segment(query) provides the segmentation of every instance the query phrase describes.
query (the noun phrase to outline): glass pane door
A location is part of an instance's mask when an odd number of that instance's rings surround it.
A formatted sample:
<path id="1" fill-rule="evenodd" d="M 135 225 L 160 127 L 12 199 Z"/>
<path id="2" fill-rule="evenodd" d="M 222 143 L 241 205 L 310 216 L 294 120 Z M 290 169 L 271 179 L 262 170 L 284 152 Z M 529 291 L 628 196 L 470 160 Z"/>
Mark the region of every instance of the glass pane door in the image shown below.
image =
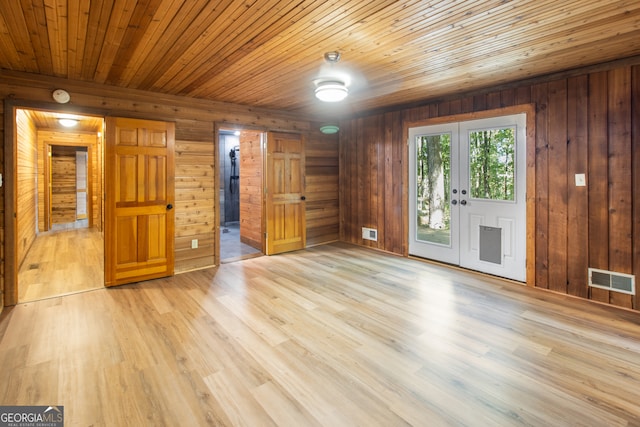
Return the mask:
<path id="1" fill-rule="evenodd" d="M 458 263 L 457 249 L 458 245 L 457 220 L 457 210 L 452 208 L 457 201 L 457 173 L 451 173 L 457 166 L 455 160 L 457 156 L 457 126 L 445 125 L 437 125 L 410 129 L 410 171 L 410 192 L 412 215 L 410 226 L 411 239 L 409 243 L 410 253 L 450 263 Z"/>
<path id="2" fill-rule="evenodd" d="M 526 141 L 526 115 L 520 114 L 464 122 L 460 122 L 460 173 L 461 193 L 466 193 L 460 200 L 460 265 L 467 268 L 521 281 L 526 281 L 526 203 L 525 199 Z"/>

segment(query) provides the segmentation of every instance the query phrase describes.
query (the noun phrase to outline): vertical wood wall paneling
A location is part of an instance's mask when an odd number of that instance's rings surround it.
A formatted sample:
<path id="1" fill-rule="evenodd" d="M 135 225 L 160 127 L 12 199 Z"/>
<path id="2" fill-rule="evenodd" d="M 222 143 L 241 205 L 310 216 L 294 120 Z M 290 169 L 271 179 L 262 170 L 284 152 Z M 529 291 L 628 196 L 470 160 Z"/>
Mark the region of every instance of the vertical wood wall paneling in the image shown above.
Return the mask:
<path id="1" fill-rule="evenodd" d="M 385 184 L 386 180 L 392 178 L 387 174 L 391 173 L 389 172 L 385 158 L 386 148 L 385 115 L 378 115 L 375 125 L 374 145 L 372 148 L 372 171 L 375 171 L 375 182 L 372 180 L 372 192 L 378 195 L 379 201 L 375 204 L 376 208 L 374 227 L 377 231 L 377 242 L 371 242 L 375 243 L 375 247 L 384 247 L 386 233 L 384 225 L 387 210 L 391 215 L 392 209 L 388 206 L 389 202 Z"/>
<path id="2" fill-rule="evenodd" d="M 375 117 L 366 117 L 360 121 L 358 128 L 359 161 L 357 165 L 357 175 L 359 179 L 358 186 L 358 217 L 357 228 L 367 227 L 376 228 L 373 221 L 372 216 L 377 213 L 377 200 L 372 193 L 371 183 L 373 174 L 371 167 L 373 141 L 370 139 L 373 134 L 374 121 Z M 375 242 L 369 240 L 365 240 L 360 237 L 362 244 L 370 247 L 375 246 Z"/>
<path id="3" fill-rule="evenodd" d="M 385 178 L 384 176 L 386 211 L 384 215 L 384 240 L 383 247 L 392 252 L 407 255 L 409 250 L 404 245 L 404 236 L 408 227 L 408 216 L 405 211 L 406 201 L 402 190 L 405 174 L 404 163 L 406 144 L 394 142 L 407 140 L 402 134 L 402 115 L 399 111 L 385 114 L 384 142 L 385 164 Z"/>
<path id="4" fill-rule="evenodd" d="M 339 135 L 324 135 L 317 130 L 318 126 L 314 126 L 311 132 L 305 140 L 305 191 L 306 245 L 311 246 L 330 241 L 335 241 L 339 239 L 339 202 L 338 139 Z"/>
<path id="5" fill-rule="evenodd" d="M 17 143 L 16 147 L 17 163 L 17 193 L 16 197 L 17 203 L 17 252 L 16 256 L 18 267 L 22 264 L 27 253 L 36 237 L 37 203 L 37 131 L 35 125 L 24 110 L 16 112 L 16 121 Z M 6 177 L 2 178 L 6 181 Z"/>
<path id="6" fill-rule="evenodd" d="M 640 115 L 640 66 L 623 66 L 611 70 L 580 74 L 547 82 L 529 83 L 453 100 L 436 101 L 401 111 L 402 120 L 388 119 L 393 113 L 380 113 L 386 119 L 380 138 L 373 135 L 371 129 L 379 128 L 372 117 L 362 117 L 346 120 L 341 124 L 340 150 L 341 240 L 368 246 L 361 238 L 361 226 L 367 209 L 385 217 L 378 225 L 385 240 L 378 242 L 379 249 L 399 254 L 405 253 L 395 242 L 406 241 L 406 229 L 393 226 L 407 220 L 408 215 L 399 208 L 394 194 L 401 192 L 405 198 L 401 205 L 406 206 L 407 184 L 404 177 L 388 171 L 389 160 L 388 137 L 394 146 L 405 148 L 407 136 L 395 130 L 406 122 L 414 122 L 470 110 L 474 112 L 525 104 L 536 104 L 535 123 L 528 123 L 527 134 L 535 138 L 535 143 L 528 147 L 527 165 L 530 178 L 527 183 L 527 199 L 536 201 L 528 204 L 527 216 L 534 221 L 529 223 L 527 233 L 528 284 L 626 307 L 631 305 L 632 299 L 625 295 L 587 286 L 587 268 L 591 267 L 640 274 L 640 219 L 640 203 L 636 195 L 640 186 Z M 369 162 L 371 149 L 363 140 L 365 132 L 367 139 L 376 140 L 386 154 L 378 168 L 385 171 L 384 194 L 378 187 L 378 194 L 362 197 L 363 184 L 372 176 Z M 575 176 L 578 172 L 586 175 L 586 187 L 575 187 Z M 402 162 L 407 155 L 406 150 L 399 158 L 394 158 L 392 162 Z M 384 203 L 384 213 L 379 212 L 379 203 Z M 395 156 L 401 152 L 391 149 Z"/>
<path id="7" fill-rule="evenodd" d="M 631 274 L 633 265 L 632 256 L 632 235 L 633 231 L 632 212 L 632 161 L 631 138 L 631 71 L 629 67 L 609 71 L 609 100 L 608 104 L 609 138 L 609 222 L 609 269 L 618 272 Z M 610 292 L 611 303 L 618 306 L 631 307 L 632 299 L 629 295 L 617 292 Z"/>
<path id="8" fill-rule="evenodd" d="M 264 200 L 263 183 L 263 167 L 262 132 L 256 131 L 242 130 L 240 138 L 240 166 L 239 170 L 240 176 L 240 241 L 264 252 L 263 243 L 263 204 Z"/>
<path id="9" fill-rule="evenodd" d="M 214 243 L 217 220 L 215 213 L 214 164 L 213 123 L 178 120 L 176 124 L 175 163 L 175 273 L 212 266 L 214 262 Z M 198 239 L 198 247 L 193 249 L 191 245 L 194 239 Z"/>
<path id="10" fill-rule="evenodd" d="M 608 201 L 608 130 L 607 115 L 608 95 L 607 72 L 600 72 L 589 75 L 589 101 L 588 146 L 589 172 L 587 180 L 589 205 L 588 213 L 589 257 L 589 267 L 607 270 L 609 266 L 608 244 L 609 240 Z M 595 300 L 609 303 L 609 291 L 597 288 L 590 288 L 590 297 Z"/>
<path id="11" fill-rule="evenodd" d="M 634 298 L 634 308 L 638 309 L 640 300 L 638 288 L 640 277 L 640 197 L 637 196 L 640 194 L 640 120 L 636 119 L 640 116 L 640 66 L 634 66 L 632 69 L 632 86 L 631 90 L 632 108 L 632 126 L 631 130 L 632 142 L 632 175 L 633 202 L 632 224 L 633 234 L 633 271 L 636 276 L 636 294 Z"/>
<path id="12" fill-rule="evenodd" d="M 548 83 L 535 85 L 532 89 L 532 100 L 536 105 L 536 149 L 535 153 L 536 159 L 536 184 L 536 205 L 535 222 L 536 234 L 535 238 L 536 256 L 535 262 L 536 270 L 536 286 L 543 288 L 549 288 L 549 267 L 548 263 L 549 257 L 548 251 L 549 227 L 549 136 L 548 122 L 549 118 L 548 103 Z"/>
<path id="13" fill-rule="evenodd" d="M 567 172 L 567 86 L 566 79 L 549 83 L 548 106 L 548 174 L 549 178 L 548 185 L 548 231 L 547 235 L 548 241 L 548 263 L 549 275 L 548 288 L 552 290 L 565 293 L 567 289 L 567 260 L 568 256 L 567 247 L 567 229 L 568 223 L 567 210 L 568 192 L 567 183 L 568 179 Z"/>
<path id="14" fill-rule="evenodd" d="M 349 174 L 347 168 L 354 164 L 353 160 L 351 156 L 352 150 L 351 148 L 354 144 L 354 138 L 355 120 L 345 121 L 340 123 L 339 142 L 339 216 L 339 232 L 340 240 L 351 242 L 354 236 L 353 229 L 353 222 L 350 217 L 350 211 L 344 208 L 353 209 L 354 204 L 347 201 L 352 197 L 353 176 Z"/>
<path id="15" fill-rule="evenodd" d="M 588 294 L 588 279 L 587 275 L 588 255 L 588 187 L 576 187 L 575 182 L 575 174 L 584 174 L 588 181 L 588 125 L 588 76 L 581 76 L 568 79 L 567 132 L 568 141 L 567 154 L 568 163 L 567 168 L 568 194 L 567 207 L 568 224 L 567 229 L 567 275 L 568 279 L 567 290 L 569 294 L 586 298 Z"/>

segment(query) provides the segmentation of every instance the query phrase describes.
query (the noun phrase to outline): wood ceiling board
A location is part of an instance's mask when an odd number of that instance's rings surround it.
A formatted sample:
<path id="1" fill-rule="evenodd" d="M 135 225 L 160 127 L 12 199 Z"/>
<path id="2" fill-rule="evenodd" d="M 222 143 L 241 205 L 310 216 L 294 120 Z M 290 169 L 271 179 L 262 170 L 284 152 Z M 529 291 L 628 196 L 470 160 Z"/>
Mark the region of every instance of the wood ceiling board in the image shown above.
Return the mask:
<path id="1" fill-rule="evenodd" d="M 224 0 L 220 2 L 201 0 L 93 0 L 89 3 L 59 0 L 3 1 L 0 5 L 0 69 L 32 73 L 172 95 L 177 95 L 305 114 L 333 111 L 337 113 L 377 109 L 467 91 L 640 55 L 640 2 L 619 1 L 493 0 L 457 1 L 449 0 L 433 1 L 355 0 L 335 2 L 316 0 Z M 342 52 L 341 66 L 360 76 L 343 105 L 327 105 L 315 100 L 313 80 L 324 63 L 323 53 L 334 50 Z"/>

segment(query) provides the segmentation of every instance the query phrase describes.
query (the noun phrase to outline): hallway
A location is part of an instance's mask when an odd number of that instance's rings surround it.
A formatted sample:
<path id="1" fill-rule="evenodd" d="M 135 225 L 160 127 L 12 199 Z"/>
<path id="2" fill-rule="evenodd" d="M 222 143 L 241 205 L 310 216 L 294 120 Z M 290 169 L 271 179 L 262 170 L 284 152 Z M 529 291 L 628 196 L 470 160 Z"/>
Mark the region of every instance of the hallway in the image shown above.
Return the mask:
<path id="1" fill-rule="evenodd" d="M 19 303 L 43 299 L 100 288 L 104 286 L 104 251 L 103 234 L 95 228 L 90 228 L 66 228 L 38 234 L 20 269 L 18 277 Z"/>

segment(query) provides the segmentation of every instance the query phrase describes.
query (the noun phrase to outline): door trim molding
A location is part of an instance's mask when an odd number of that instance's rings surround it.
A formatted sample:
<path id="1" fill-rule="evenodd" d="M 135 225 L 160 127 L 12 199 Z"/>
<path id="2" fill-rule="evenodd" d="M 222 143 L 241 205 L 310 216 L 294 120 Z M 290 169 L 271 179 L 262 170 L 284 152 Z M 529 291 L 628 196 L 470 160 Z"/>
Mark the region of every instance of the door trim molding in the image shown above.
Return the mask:
<path id="1" fill-rule="evenodd" d="M 409 257 L 408 245 L 409 237 L 409 160 L 410 151 L 408 142 L 409 138 L 409 128 L 424 126 L 489 118 L 524 113 L 526 114 L 526 238 L 526 285 L 530 287 L 535 286 L 535 256 L 536 252 L 535 239 L 536 208 L 535 203 L 536 190 L 535 185 L 536 180 L 535 169 L 536 164 L 535 151 L 536 134 L 535 125 L 536 121 L 535 114 L 535 103 L 531 103 L 502 108 L 435 117 L 414 121 L 404 121 L 403 126 L 403 156 L 405 164 L 402 187 L 403 187 L 403 204 L 406 214 L 403 219 L 403 240 L 404 256 Z"/>

